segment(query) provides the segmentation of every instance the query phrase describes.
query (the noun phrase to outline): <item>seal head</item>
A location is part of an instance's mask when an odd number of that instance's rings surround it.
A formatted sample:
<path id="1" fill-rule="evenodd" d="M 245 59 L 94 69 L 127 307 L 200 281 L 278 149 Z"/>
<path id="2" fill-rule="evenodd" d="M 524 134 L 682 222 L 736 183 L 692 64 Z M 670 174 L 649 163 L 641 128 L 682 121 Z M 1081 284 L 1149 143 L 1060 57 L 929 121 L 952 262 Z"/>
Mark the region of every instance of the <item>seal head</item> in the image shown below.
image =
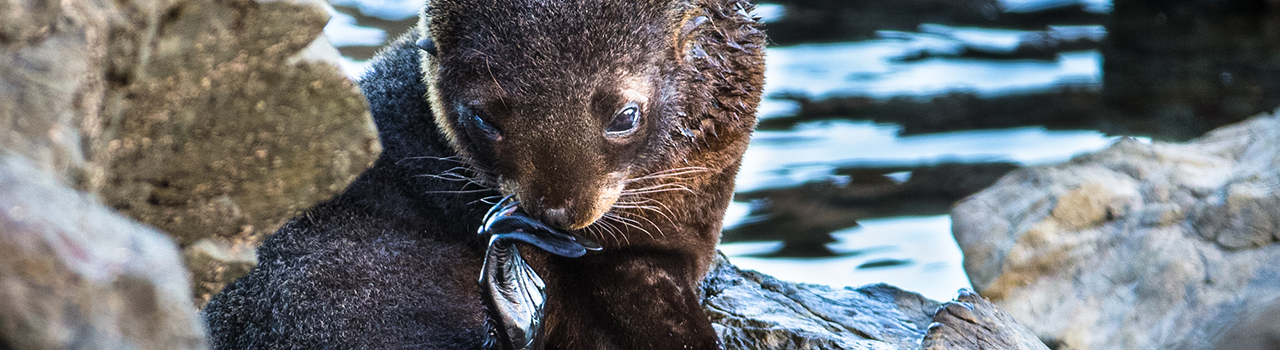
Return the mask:
<path id="1" fill-rule="evenodd" d="M 697 146 L 687 142 L 706 130 L 739 130 L 740 135 L 716 135 L 723 144 L 744 143 L 755 121 L 751 115 L 758 98 L 760 64 L 733 74 L 718 72 L 708 80 L 699 64 L 708 62 L 701 46 L 708 17 L 698 3 L 660 1 L 563 1 L 501 0 L 461 1 L 432 1 L 419 23 L 432 51 L 421 60 L 435 118 L 457 151 L 469 160 L 478 182 L 515 196 L 523 210 L 543 222 L 564 230 L 580 230 L 593 224 L 615 207 L 627 187 L 643 176 L 671 170 L 677 161 L 684 161 Z M 744 98 L 726 106 L 712 98 L 716 83 L 729 83 Z M 646 190 L 678 190 L 674 188 L 651 188 Z M 702 169 L 718 164 L 700 164 Z M 738 155 L 724 158 L 735 162 Z"/>

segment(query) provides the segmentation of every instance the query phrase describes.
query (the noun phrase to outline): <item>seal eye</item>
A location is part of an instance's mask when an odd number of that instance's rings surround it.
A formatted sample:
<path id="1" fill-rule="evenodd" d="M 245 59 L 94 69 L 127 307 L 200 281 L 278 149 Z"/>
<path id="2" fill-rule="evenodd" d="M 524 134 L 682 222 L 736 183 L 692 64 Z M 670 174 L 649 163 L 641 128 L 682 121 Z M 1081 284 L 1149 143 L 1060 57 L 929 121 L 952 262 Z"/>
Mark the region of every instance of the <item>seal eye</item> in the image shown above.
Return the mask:
<path id="1" fill-rule="evenodd" d="M 497 139 L 501 134 L 500 130 L 485 120 L 482 112 L 476 111 L 470 114 L 469 120 L 472 125 L 490 139 Z"/>
<path id="2" fill-rule="evenodd" d="M 616 113 L 612 120 L 606 128 L 606 133 L 612 136 L 619 136 L 631 133 L 635 130 L 639 123 L 641 113 L 638 107 L 635 103 L 628 103 L 623 109 Z"/>

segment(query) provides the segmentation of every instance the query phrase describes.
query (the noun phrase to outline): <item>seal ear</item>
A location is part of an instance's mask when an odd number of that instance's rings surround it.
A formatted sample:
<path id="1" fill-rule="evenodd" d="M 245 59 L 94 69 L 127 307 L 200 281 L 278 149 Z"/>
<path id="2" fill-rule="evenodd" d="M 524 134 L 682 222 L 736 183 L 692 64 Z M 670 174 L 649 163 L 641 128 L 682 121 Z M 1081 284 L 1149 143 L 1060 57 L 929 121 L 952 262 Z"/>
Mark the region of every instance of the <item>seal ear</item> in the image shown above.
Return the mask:
<path id="1" fill-rule="evenodd" d="M 702 15 L 691 16 L 687 14 L 682 21 L 674 41 L 675 56 L 678 61 L 683 60 L 685 55 L 689 52 L 690 46 L 693 42 L 696 36 L 696 30 L 704 24 L 709 21 L 709 17 Z"/>
<path id="2" fill-rule="evenodd" d="M 437 49 L 435 41 L 432 38 L 431 31 L 427 28 L 430 28 L 430 19 L 432 15 L 432 3 L 428 2 L 419 12 L 418 30 L 420 39 L 415 42 L 415 46 L 424 51 L 433 57 L 437 56 Z"/>
<path id="3" fill-rule="evenodd" d="M 416 41 L 415 45 L 422 50 L 423 50 L 433 57 L 437 55 L 437 50 L 434 41 L 430 38 L 425 36 Z"/>

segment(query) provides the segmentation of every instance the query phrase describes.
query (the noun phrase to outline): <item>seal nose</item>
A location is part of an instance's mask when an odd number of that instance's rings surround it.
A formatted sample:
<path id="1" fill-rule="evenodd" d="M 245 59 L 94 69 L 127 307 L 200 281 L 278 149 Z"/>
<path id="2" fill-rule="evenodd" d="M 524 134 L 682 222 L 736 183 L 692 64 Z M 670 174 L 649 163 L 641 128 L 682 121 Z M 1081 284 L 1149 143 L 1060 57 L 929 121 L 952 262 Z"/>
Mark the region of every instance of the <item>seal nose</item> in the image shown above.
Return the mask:
<path id="1" fill-rule="evenodd" d="M 546 224 L 563 229 L 567 229 L 574 224 L 573 218 L 571 216 L 570 211 L 564 208 L 557 208 L 553 209 L 548 209 L 543 212 L 543 219 Z"/>

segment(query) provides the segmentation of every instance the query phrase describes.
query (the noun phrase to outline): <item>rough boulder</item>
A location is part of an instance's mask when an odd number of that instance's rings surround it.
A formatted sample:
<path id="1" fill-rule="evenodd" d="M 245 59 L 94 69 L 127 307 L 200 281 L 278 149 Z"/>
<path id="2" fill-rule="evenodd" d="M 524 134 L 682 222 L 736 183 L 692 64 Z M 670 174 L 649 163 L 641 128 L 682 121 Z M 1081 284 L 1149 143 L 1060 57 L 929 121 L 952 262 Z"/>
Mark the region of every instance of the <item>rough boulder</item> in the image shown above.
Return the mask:
<path id="1" fill-rule="evenodd" d="M 1268 337 L 1262 330 L 1249 333 L 1240 322 L 1265 310 L 1280 294 L 1280 181 L 1280 117 L 1264 115 L 1238 124 L 1220 128 L 1188 143 L 1145 142 L 1126 138 L 1102 151 L 1080 156 L 1063 164 L 1022 169 L 1009 174 L 992 187 L 958 204 L 952 213 L 954 234 L 965 255 L 964 265 L 976 290 L 1024 323 L 1043 340 L 1059 349 L 1205 349 L 1220 341 L 1229 330 L 1240 337 Z"/>

